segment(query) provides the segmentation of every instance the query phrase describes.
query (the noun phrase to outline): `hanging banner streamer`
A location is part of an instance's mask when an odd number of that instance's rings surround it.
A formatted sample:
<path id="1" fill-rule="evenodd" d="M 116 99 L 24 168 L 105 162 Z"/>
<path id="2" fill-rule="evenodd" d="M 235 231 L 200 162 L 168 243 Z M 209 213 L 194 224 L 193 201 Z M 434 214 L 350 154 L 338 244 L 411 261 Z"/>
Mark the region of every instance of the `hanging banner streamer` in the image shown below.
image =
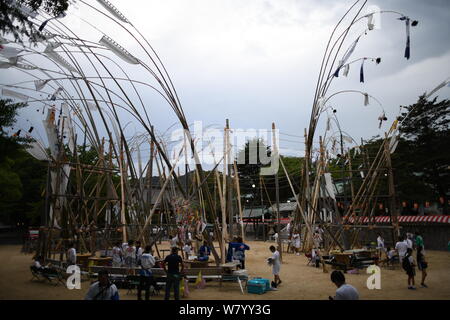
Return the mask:
<path id="1" fill-rule="evenodd" d="M 347 64 L 343 67 L 343 74 L 346 78 L 347 77 L 349 72 L 350 66 L 351 65 Z"/>
<path id="2" fill-rule="evenodd" d="M 366 59 L 364 58 L 362 61 L 360 71 L 360 83 L 364 83 L 364 63 Z"/>
<path id="3" fill-rule="evenodd" d="M 29 96 L 19 93 L 15 91 L 4 88 L 2 88 L 2 95 L 5 96 L 13 97 L 21 100 L 26 101 L 29 99 Z"/>
<path id="4" fill-rule="evenodd" d="M 360 38 L 359 36 L 352 44 L 349 49 L 344 56 L 342 60 L 340 60 L 338 67 L 334 74 L 335 78 L 339 76 L 339 72 L 343 65 L 345 64 L 352 54 Z"/>
<path id="5" fill-rule="evenodd" d="M 369 95 L 366 93 L 364 93 L 364 106 L 368 106 L 369 104 Z"/>

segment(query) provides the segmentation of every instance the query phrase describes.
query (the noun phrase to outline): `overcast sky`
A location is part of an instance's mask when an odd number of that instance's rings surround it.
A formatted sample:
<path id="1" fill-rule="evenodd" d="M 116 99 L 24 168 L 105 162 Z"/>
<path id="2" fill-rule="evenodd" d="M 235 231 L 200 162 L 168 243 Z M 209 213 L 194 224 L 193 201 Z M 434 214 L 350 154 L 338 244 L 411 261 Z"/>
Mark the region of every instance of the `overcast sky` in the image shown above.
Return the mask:
<path id="1" fill-rule="evenodd" d="M 308 126 L 315 87 L 322 57 L 328 37 L 336 23 L 354 1 L 296 0 L 126 0 L 110 0 L 134 24 L 150 42 L 163 61 L 173 80 L 189 123 L 202 120 L 205 125 L 217 124 L 222 127 L 228 117 L 233 128 L 269 129 L 274 121 L 282 133 L 301 136 Z M 364 84 L 359 82 L 359 64 L 352 65 L 348 78 L 340 75 L 328 92 L 351 89 L 367 92 L 381 101 L 389 121 L 379 131 L 377 119 L 381 110 L 375 103 L 364 107 L 361 95 L 342 95 L 329 102 L 337 111 L 342 128 L 357 140 L 384 133 L 399 111 L 399 106 L 414 103 L 420 94 L 431 89 L 450 76 L 450 0 L 375 0 L 367 2 L 384 10 L 398 11 L 419 21 L 419 25 L 411 30 L 411 59 L 403 58 L 406 39 L 404 22 L 397 20 L 397 16 L 390 14 L 381 15 L 381 28 L 372 31 L 361 39 L 352 57 L 382 57 L 382 64 L 366 63 Z M 99 18 L 79 2 L 63 21 L 75 31 L 96 42 L 102 35 L 78 19 L 82 17 L 104 31 L 135 55 L 141 57 L 142 53 L 129 36 Z M 154 125 L 160 130 L 166 129 L 176 120 L 171 110 L 150 91 L 142 89 Z M 299 154 L 303 151 L 302 139 L 282 134 L 281 146 L 285 154 Z M 128 71 L 135 79 L 146 80 L 139 68 L 130 67 Z M 439 98 L 449 98 L 450 88 L 439 91 Z M 131 123 L 129 133 L 142 130 Z M 7 73 L 3 71 L 2 83 L 6 82 Z M 361 27 L 366 27 L 366 20 L 362 20 Z M 324 132 L 323 122 L 318 131 Z"/>

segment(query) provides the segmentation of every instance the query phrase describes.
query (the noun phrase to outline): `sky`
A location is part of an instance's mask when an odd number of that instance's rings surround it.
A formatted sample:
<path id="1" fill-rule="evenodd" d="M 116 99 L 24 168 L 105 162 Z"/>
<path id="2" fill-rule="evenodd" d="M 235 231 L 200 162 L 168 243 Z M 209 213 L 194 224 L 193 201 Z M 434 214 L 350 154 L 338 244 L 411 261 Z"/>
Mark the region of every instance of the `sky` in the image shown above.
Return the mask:
<path id="1" fill-rule="evenodd" d="M 146 0 L 110 0 L 148 40 L 161 58 L 172 79 L 189 123 L 202 120 L 204 126 L 223 127 L 227 118 L 232 128 L 249 129 L 270 129 L 273 122 L 280 131 L 280 151 L 287 155 L 301 155 L 304 151 L 303 134 L 309 123 L 317 78 L 327 40 L 335 25 L 354 1 L 308 0 Z M 406 37 L 404 22 L 397 20 L 398 16 L 386 12 L 376 23 L 376 29 L 362 37 L 351 58 L 370 57 L 381 57 L 382 61 L 379 65 L 365 62 L 365 83 L 359 83 L 359 63 L 352 65 L 348 77 L 341 76 L 335 79 L 327 95 L 342 90 L 358 90 L 369 93 L 380 101 L 388 119 L 380 131 L 377 119 L 381 112 L 379 106 L 374 102 L 364 107 L 362 95 L 342 94 L 328 102 L 335 109 L 342 128 L 357 141 L 384 134 L 399 112 L 399 106 L 413 104 L 421 94 L 432 89 L 450 76 L 450 43 L 448 33 L 450 25 L 450 2 L 445 0 L 374 0 L 367 3 L 367 7 L 376 6 L 383 10 L 397 11 L 419 21 L 418 27 L 411 28 L 411 57 L 408 61 L 404 56 Z M 101 36 L 99 28 L 137 57 L 145 59 L 142 51 L 133 39 L 78 1 L 62 21 L 78 34 L 97 42 Z M 177 121 L 173 113 L 156 94 L 147 88 L 139 87 L 152 122 L 158 130 L 164 131 Z M 151 78 L 136 66 L 127 66 L 127 71 L 133 78 L 151 83 Z M 0 70 L 1 83 L 19 81 L 24 76 Z M 352 30 L 344 47 L 348 47 L 366 25 L 366 18 Z M 130 122 L 127 132 L 131 135 L 143 131 L 132 118 L 124 114 L 124 122 Z M 37 114 L 25 110 L 19 121 L 36 121 Z M 450 97 L 450 88 L 444 88 L 439 93 L 439 99 Z M 326 118 L 322 118 L 317 132 L 319 136 L 325 129 Z M 101 8 L 95 1 L 91 1 L 97 8 Z M 90 25 L 79 18 L 89 21 Z"/>

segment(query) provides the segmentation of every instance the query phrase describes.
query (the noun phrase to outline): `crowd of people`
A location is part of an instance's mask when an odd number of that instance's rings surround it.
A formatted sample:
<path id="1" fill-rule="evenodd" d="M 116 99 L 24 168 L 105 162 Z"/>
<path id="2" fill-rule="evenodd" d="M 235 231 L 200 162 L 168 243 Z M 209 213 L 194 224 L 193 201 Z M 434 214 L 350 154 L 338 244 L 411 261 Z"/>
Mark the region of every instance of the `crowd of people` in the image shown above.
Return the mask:
<path id="1" fill-rule="evenodd" d="M 415 285 L 416 267 L 421 271 L 421 282 L 420 284 L 422 288 L 427 288 L 425 281 L 427 274 L 428 263 L 425 257 L 424 242 L 422 235 L 418 232 L 414 234 L 409 232 L 406 235 L 398 237 L 398 241 L 396 243 L 394 248 L 389 247 L 385 247 L 384 240 L 381 234 L 378 235 L 377 240 L 377 249 L 379 250 L 380 260 L 388 265 L 393 265 L 398 263 L 406 273 L 408 277 L 408 289 L 415 290 L 417 289 Z M 414 259 L 414 251 L 416 251 L 416 259 Z M 385 259 L 383 259 L 383 255 L 385 255 Z"/>
<path id="2" fill-rule="evenodd" d="M 112 262 L 112 267 L 137 268 L 139 276 L 139 284 L 137 292 L 138 301 L 142 299 L 142 291 L 145 291 L 145 299 L 148 300 L 150 296 L 150 288 L 157 286 L 152 274 L 152 270 L 159 261 L 158 267 L 163 268 L 166 273 L 165 299 L 169 299 L 173 289 L 175 301 L 180 299 L 180 283 L 185 278 L 183 257 L 190 260 L 194 259 L 198 261 L 208 261 L 212 250 L 207 241 L 203 241 L 201 247 L 198 238 L 194 247 L 192 236 L 188 233 L 185 239 L 181 240 L 178 234 L 169 237 L 170 254 L 160 261 L 154 257 L 151 246 L 142 247 L 140 241 L 130 240 L 126 243 L 116 242 L 111 250 Z M 428 287 L 425 282 L 427 275 L 428 263 L 425 256 L 424 241 L 420 233 L 408 233 L 400 237 L 393 248 L 385 246 L 385 241 L 380 233 L 377 238 L 377 247 L 379 254 L 379 261 L 391 265 L 398 263 L 407 274 L 408 289 L 416 290 L 415 280 L 416 274 L 416 266 L 421 272 L 421 280 L 420 285 L 423 289 Z M 109 279 L 108 272 L 100 271 L 98 275 L 98 281 L 92 284 L 85 298 L 89 300 L 119 300 L 119 293 L 116 287 Z M 236 262 L 239 269 L 245 269 L 246 251 L 251 249 L 240 237 L 234 237 L 228 244 L 226 262 Z M 345 282 L 345 275 L 339 271 L 333 271 L 331 275 L 331 281 L 337 286 L 336 295 L 330 299 L 341 300 L 358 299 L 359 295 L 356 289 Z M 274 290 L 283 282 L 280 277 L 281 265 L 281 255 L 278 246 L 270 245 L 269 250 L 271 254 L 267 261 L 272 270 L 273 280 L 270 284 Z M 306 254 L 317 268 L 321 259 L 320 251 L 324 244 L 323 239 L 323 230 L 320 225 L 315 228 L 313 236 L 313 247 L 310 255 Z M 301 245 L 301 239 L 299 229 L 288 230 L 289 224 L 287 228 L 289 233 L 288 246 L 296 255 L 300 255 Z M 69 243 L 66 253 L 66 260 L 68 265 L 76 265 L 77 253 L 73 243 Z M 38 269 L 46 268 L 42 265 L 43 257 L 36 257 L 33 266 Z M 279 240 L 274 237 L 275 241 Z"/>

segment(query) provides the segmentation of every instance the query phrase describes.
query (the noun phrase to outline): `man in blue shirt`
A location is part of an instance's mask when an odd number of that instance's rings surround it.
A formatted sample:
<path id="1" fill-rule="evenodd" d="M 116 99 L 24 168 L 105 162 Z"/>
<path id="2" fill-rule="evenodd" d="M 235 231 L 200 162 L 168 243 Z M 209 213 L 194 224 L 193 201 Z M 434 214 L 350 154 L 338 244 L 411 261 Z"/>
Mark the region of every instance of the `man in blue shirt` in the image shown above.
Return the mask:
<path id="1" fill-rule="evenodd" d="M 198 255 L 198 260 L 201 261 L 208 261 L 209 259 L 209 255 L 211 254 L 211 250 L 207 243 L 207 241 L 204 241 L 202 246 L 200 247 Z"/>
<path id="2" fill-rule="evenodd" d="M 235 260 L 239 260 L 240 262 L 240 267 L 241 269 L 245 269 L 245 251 L 247 250 L 251 250 L 249 246 L 243 243 L 243 241 L 242 237 L 238 237 L 236 243 L 230 243 L 230 247 L 232 244 L 232 248 L 234 249 L 233 259 Z"/>

